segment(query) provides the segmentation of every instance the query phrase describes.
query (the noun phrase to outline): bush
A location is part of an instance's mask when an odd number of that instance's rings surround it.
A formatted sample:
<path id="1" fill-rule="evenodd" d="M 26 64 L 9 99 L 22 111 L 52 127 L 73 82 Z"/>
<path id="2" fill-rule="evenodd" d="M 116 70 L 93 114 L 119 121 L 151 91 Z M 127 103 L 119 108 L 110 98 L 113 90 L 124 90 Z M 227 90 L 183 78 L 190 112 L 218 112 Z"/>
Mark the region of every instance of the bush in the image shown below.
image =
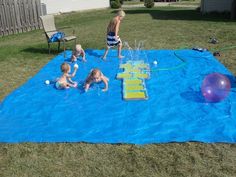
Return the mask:
<path id="1" fill-rule="evenodd" d="M 121 5 L 120 0 L 112 0 L 110 3 L 111 8 L 117 9 L 121 7 Z"/>
<path id="2" fill-rule="evenodd" d="M 145 0 L 144 2 L 144 6 L 148 8 L 150 8 L 154 7 L 154 0 Z"/>

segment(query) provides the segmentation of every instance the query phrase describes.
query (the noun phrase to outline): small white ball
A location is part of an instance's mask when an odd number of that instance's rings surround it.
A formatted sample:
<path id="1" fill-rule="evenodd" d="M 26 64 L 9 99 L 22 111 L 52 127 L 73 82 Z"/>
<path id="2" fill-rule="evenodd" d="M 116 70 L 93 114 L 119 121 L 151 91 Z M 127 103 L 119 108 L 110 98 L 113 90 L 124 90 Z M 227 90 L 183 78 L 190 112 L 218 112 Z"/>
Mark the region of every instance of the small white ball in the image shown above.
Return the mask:
<path id="1" fill-rule="evenodd" d="M 153 64 L 156 65 L 158 64 L 157 61 L 153 61 Z"/>
<path id="2" fill-rule="evenodd" d="M 45 82 L 46 85 L 49 85 L 50 83 L 49 79 L 48 81 L 47 79 Z"/>
<path id="3" fill-rule="evenodd" d="M 78 64 L 74 64 L 74 68 L 78 68 L 79 67 Z"/>

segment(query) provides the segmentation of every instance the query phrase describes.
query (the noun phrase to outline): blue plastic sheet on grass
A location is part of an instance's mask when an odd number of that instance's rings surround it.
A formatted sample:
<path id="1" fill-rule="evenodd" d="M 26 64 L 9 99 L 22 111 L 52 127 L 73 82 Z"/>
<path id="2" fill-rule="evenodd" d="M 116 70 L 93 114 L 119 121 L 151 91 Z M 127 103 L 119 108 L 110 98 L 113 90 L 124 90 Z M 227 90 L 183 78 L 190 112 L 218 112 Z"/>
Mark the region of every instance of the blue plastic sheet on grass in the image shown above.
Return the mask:
<path id="1" fill-rule="evenodd" d="M 116 79 L 116 74 L 121 71 L 118 68 L 120 60 L 116 58 L 117 51 L 111 49 L 105 62 L 100 59 L 104 51 L 102 50 L 86 50 L 87 62 L 85 63 L 78 61 L 79 69 L 74 80 L 79 83 L 79 87 L 65 90 L 55 90 L 54 84 L 46 85 L 45 80 L 53 81 L 61 75 L 60 68 L 61 63 L 69 60 L 72 52 L 68 51 L 66 60 L 61 53 L 45 66 L 32 78 L 5 98 L 0 106 L 0 142 L 8 142 L 12 143 L 23 142 L 80 142 L 103 143 L 132 143 L 139 144 L 194 141 L 209 142 L 223 142 L 236 143 L 236 104 L 235 81 L 233 75 L 208 51 L 201 52 L 190 50 L 149 50 L 143 51 L 145 61 L 150 63 L 151 69 L 151 78 L 145 82 L 148 91 L 149 99 L 145 101 L 126 101 L 122 100 L 122 81 Z M 224 100 L 218 103 L 209 103 L 205 101 L 201 94 L 200 89 L 202 81 L 206 75 L 214 72 L 218 72 L 226 75 L 232 81 L 232 89 L 228 97 Z M 102 92 L 103 84 L 94 84 L 88 92 L 84 93 L 82 88 L 83 82 L 90 70 L 95 67 L 101 69 L 104 74 L 110 79 L 108 92 Z M 130 51 L 123 51 L 123 54 L 128 55 Z M 158 65 L 152 65 L 153 61 L 157 61 Z"/>

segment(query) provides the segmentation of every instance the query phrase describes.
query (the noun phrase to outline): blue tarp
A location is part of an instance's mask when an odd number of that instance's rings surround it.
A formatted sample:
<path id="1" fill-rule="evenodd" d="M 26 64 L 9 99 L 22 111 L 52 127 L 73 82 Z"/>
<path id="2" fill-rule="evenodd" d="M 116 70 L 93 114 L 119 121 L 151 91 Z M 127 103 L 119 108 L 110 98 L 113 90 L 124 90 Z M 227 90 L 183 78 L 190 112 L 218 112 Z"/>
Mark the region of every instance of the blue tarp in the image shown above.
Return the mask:
<path id="1" fill-rule="evenodd" d="M 64 32 L 57 32 L 51 36 L 48 40 L 48 42 L 57 42 L 63 39 L 65 36 Z"/>
<path id="2" fill-rule="evenodd" d="M 87 63 L 79 62 L 79 69 L 74 80 L 79 82 L 79 87 L 65 90 L 56 90 L 53 84 L 46 85 L 45 80 L 54 80 L 61 75 L 60 68 L 61 63 L 69 60 L 72 51 L 67 51 L 67 57 L 65 60 L 62 54 L 58 55 L 44 67 L 32 78 L 5 98 L 0 106 L 0 142 L 8 142 L 12 143 L 21 142 L 82 142 L 82 141 L 94 143 L 132 143 L 139 144 L 194 141 L 209 142 L 225 142 L 236 143 L 236 102 L 235 83 L 234 78 L 228 70 L 207 51 L 202 52 L 191 50 L 147 50 L 142 52 L 146 55 L 142 56 L 146 62 L 149 62 L 152 70 L 150 79 L 146 81 L 149 99 L 144 101 L 126 101 L 122 100 L 122 81 L 116 79 L 116 74 L 121 71 L 118 68 L 120 60 L 116 58 L 117 51 L 111 49 L 105 62 L 100 59 L 104 51 L 100 50 L 86 50 L 87 58 Z M 232 81 L 232 90 L 226 99 L 217 103 L 209 103 L 205 101 L 201 94 L 200 88 L 202 81 L 206 75 L 214 72 L 218 72 L 226 75 Z M 87 93 L 83 93 L 82 84 L 90 70 L 95 67 L 101 69 L 104 74 L 110 79 L 108 92 L 101 92 L 103 85 L 95 84 Z M 123 54 L 128 55 L 130 51 L 123 51 Z M 153 61 L 157 61 L 158 65 L 152 65 Z M 184 61 L 186 64 L 182 65 Z"/>

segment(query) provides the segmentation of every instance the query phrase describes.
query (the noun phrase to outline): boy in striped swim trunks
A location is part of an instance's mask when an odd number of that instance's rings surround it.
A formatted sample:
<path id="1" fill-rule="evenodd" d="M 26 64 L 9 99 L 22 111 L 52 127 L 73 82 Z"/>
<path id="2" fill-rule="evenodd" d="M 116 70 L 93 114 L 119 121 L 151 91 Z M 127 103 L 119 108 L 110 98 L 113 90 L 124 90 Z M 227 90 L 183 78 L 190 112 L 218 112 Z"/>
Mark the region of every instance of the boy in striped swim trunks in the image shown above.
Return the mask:
<path id="1" fill-rule="evenodd" d="M 118 58 L 122 58 L 125 57 L 121 55 L 122 42 L 118 35 L 120 24 L 120 23 L 125 16 L 125 12 L 121 10 L 116 14 L 116 15 L 110 22 L 107 28 L 107 45 L 106 50 L 102 58 L 104 60 L 105 60 L 108 53 L 108 51 L 111 47 L 118 46 Z"/>

